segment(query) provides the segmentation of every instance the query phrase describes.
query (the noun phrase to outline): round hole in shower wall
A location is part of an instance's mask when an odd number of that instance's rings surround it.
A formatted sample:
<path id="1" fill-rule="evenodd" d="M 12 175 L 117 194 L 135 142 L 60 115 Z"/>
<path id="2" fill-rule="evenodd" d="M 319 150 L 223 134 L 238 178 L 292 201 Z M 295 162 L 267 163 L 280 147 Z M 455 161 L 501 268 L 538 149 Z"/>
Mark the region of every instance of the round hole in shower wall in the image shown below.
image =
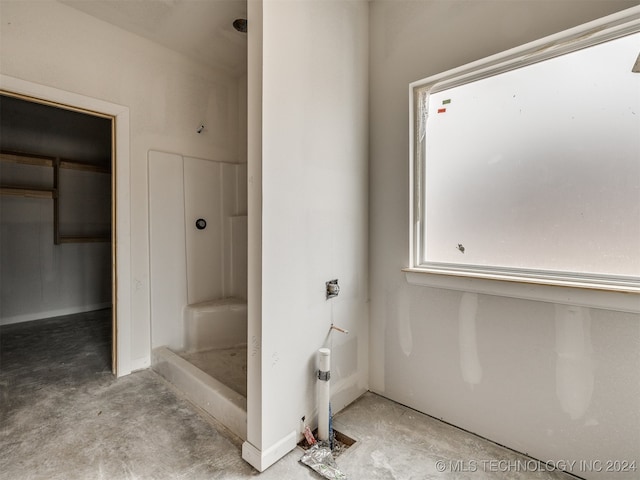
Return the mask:
<path id="1" fill-rule="evenodd" d="M 244 19 L 240 18 L 233 21 L 233 26 L 238 32 L 245 33 L 247 32 L 247 23 L 248 23 L 247 19 Z"/>

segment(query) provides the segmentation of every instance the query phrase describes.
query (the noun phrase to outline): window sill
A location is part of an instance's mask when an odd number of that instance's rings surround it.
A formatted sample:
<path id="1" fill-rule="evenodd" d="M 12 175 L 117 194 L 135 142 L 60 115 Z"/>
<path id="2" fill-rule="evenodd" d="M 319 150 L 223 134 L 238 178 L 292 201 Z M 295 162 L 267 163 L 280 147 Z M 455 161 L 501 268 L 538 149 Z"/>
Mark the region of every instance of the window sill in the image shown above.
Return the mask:
<path id="1" fill-rule="evenodd" d="M 640 286 L 637 282 L 607 283 L 598 283 L 594 281 L 574 278 L 547 277 L 543 278 L 531 276 L 487 271 L 478 272 L 448 267 L 403 268 L 408 283 L 416 285 L 530 300 L 620 311 L 640 314 Z"/>

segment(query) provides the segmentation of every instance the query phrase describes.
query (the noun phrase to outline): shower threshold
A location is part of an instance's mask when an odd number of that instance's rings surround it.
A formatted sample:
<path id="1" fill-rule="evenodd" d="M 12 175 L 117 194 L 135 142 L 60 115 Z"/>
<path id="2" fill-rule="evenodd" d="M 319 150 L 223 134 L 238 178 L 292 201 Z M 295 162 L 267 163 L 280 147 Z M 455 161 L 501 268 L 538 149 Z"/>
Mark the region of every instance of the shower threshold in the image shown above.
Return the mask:
<path id="1" fill-rule="evenodd" d="M 243 440 L 247 438 L 246 387 L 246 347 L 212 350 L 188 353 L 176 353 L 166 347 L 158 347 L 152 351 L 152 368 L 186 396 L 192 402 L 217 420 Z"/>

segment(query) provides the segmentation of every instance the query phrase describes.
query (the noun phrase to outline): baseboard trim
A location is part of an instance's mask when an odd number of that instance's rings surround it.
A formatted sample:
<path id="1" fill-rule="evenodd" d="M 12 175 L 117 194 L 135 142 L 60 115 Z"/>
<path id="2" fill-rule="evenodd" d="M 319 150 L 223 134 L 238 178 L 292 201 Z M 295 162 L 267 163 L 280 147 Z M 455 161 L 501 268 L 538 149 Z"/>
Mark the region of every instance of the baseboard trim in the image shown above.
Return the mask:
<path id="1" fill-rule="evenodd" d="M 109 302 L 102 303 L 80 306 L 44 311 L 1 318 L 0 319 L 0 325 L 6 325 L 31 321 L 40 320 L 73 314 L 84 313 L 109 308 L 113 305 Z"/>
<path id="2" fill-rule="evenodd" d="M 130 370 L 122 375 L 125 375 L 137 371 L 143 370 L 149 368 L 151 365 L 150 357 L 140 357 L 142 358 L 135 359 L 130 362 Z"/>
<path id="3" fill-rule="evenodd" d="M 264 451 L 259 450 L 253 445 L 247 441 L 242 444 L 242 458 L 260 472 L 264 471 L 279 460 L 285 455 L 295 448 L 297 444 L 297 432 L 295 430 Z"/>

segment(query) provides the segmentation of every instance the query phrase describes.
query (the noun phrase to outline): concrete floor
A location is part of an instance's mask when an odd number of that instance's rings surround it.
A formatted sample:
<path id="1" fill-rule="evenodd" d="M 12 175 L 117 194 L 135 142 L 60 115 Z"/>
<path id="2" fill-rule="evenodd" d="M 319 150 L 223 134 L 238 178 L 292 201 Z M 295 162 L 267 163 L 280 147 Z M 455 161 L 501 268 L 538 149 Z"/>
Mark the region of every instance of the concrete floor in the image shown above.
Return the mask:
<path id="1" fill-rule="evenodd" d="M 110 480 L 131 479 L 244 479 L 258 476 L 263 480 L 317 479 L 322 478 L 298 462 L 303 452 L 298 448 L 260 475 L 241 459 L 239 440 L 213 419 L 194 407 L 152 370 L 144 370 L 116 380 L 110 373 L 110 311 L 93 313 L 0 327 L 0 477 L 7 480 L 36 479 L 106 479 Z M 338 458 L 337 463 L 351 480 L 397 479 L 422 480 L 441 478 L 478 480 L 485 479 L 568 479 L 573 477 L 557 472 L 532 472 L 532 462 L 527 458 L 373 394 L 369 393 L 335 416 L 335 427 L 358 442 Z M 521 467 L 508 467 L 522 461 Z"/>

